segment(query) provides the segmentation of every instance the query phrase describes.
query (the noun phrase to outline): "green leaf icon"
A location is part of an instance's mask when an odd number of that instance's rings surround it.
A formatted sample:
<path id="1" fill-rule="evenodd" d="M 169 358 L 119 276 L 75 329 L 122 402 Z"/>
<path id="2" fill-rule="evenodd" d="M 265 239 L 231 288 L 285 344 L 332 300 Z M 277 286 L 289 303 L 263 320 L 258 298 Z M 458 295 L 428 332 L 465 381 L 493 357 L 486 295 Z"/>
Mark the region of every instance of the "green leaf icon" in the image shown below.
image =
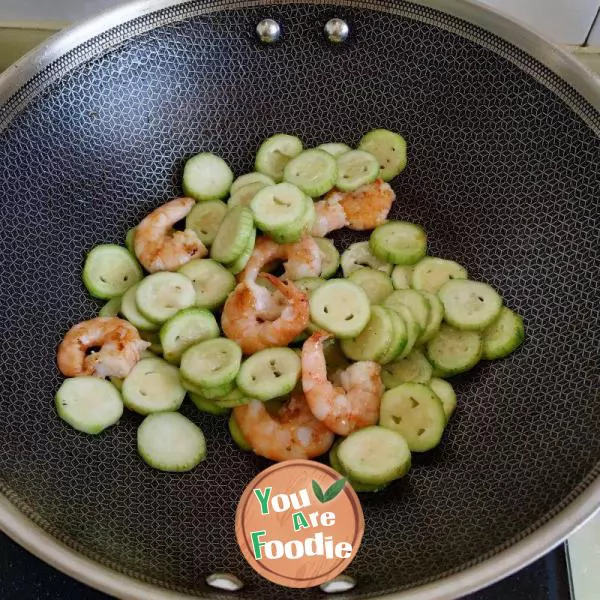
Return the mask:
<path id="1" fill-rule="evenodd" d="M 346 479 L 347 478 L 343 477 L 336 481 L 326 490 L 324 494 L 324 498 L 323 502 L 327 502 L 334 499 L 343 489 L 346 483 Z"/>
<path id="2" fill-rule="evenodd" d="M 323 503 L 325 502 L 324 495 L 323 491 L 317 481 L 313 480 L 312 481 L 312 488 L 315 495 L 319 502 Z"/>

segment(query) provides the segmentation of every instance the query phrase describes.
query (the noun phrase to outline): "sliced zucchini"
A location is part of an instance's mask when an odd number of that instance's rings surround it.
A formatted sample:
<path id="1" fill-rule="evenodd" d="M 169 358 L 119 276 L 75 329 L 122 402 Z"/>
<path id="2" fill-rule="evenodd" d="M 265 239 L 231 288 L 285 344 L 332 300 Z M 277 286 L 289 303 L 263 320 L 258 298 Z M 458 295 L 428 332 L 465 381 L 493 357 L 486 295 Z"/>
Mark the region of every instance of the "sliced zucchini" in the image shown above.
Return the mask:
<path id="1" fill-rule="evenodd" d="M 289 161 L 285 167 L 284 172 L 284 180 L 294 185 L 300 189 L 306 194 L 311 197 L 318 197 L 323 195 L 333 188 L 336 181 L 337 173 L 337 166 L 336 159 L 324 150 L 316 149 L 305 150 Z"/>
<path id="2" fill-rule="evenodd" d="M 447 282 L 454 279 L 462 280 L 468 278 L 468 273 L 462 266 L 454 261 L 433 257 L 425 257 L 416 264 L 413 268 L 411 286 L 416 289 L 433 293 L 437 293 L 442 286 Z"/>
<path id="3" fill-rule="evenodd" d="M 326 280 L 318 277 L 304 277 L 293 281 L 296 287 L 309 295 L 316 289 L 325 283 Z"/>
<path id="4" fill-rule="evenodd" d="M 392 340 L 386 352 L 379 360 L 380 364 L 384 365 L 398 358 L 403 352 L 408 341 L 407 327 L 405 321 L 398 312 L 384 307 L 381 307 L 387 310 L 391 318 L 392 326 Z"/>
<path id="5" fill-rule="evenodd" d="M 337 158 L 337 179 L 334 183 L 338 189 L 345 192 L 351 192 L 356 190 L 364 185 L 371 183 L 377 179 L 380 170 L 378 161 L 372 154 L 359 150 L 352 150 L 343 154 Z"/>
<path id="6" fill-rule="evenodd" d="M 258 352 L 247 358 L 242 365 L 236 379 L 237 386 L 242 392 L 253 398 L 264 401 L 283 396 L 291 392 L 299 380 L 301 367 L 300 359 L 294 350 L 287 348 L 270 348 Z"/>
<path id="7" fill-rule="evenodd" d="M 178 272 L 186 276 L 192 282 L 195 293 L 194 306 L 214 310 L 223 304 L 235 287 L 236 283 L 234 275 L 219 263 L 211 259 L 193 259 L 180 268 Z"/>
<path id="8" fill-rule="evenodd" d="M 438 296 L 443 304 L 445 320 L 455 328 L 468 330 L 481 331 L 493 323 L 499 315 L 502 307 L 502 298 L 492 287 L 485 283 L 468 280 L 452 280 L 444 284 L 438 292 Z"/>
<path id="9" fill-rule="evenodd" d="M 198 393 L 205 399 L 216 402 L 228 396 L 236 390 L 235 380 L 215 386 L 206 386 L 198 387 L 194 390 L 188 390 L 194 393 Z M 184 379 L 184 388 L 187 382 Z"/>
<path id="10" fill-rule="evenodd" d="M 385 392 L 381 400 L 380 413 L 380 425 L 402 435 L 411 451 L 418 452 L 424 452 L 432 449 L 440 443 L 446 424 L 446 418 L 441 401 L 429 386 L 417 383 L 405 383 Z"/>
<path id="11" fill-rule="evenodd" d="M 249 451 L 253 449 L 252 448 L 244 436 L 239 426 L 234 414 L 232 413 L 230 416 L 228 423 L 228 428 L 231 436 L 235 444 L 241 449 L 245 451 Z"/>
<path id="12" fill-rule="evenodd" d="M 121 378 L 119 378 L 112 376 L 108 378 L 110 382 L 120 393 L 122 389 L 122 385 L 124 380 Z"/>
<path id="13" fill-rule="evenodd" d="M 200 202 L 195 205 L 187 216 L 185 223 L 186 229 L 191 229 L 197 236 L 205 246 L 209 247 L 212 243 L 228 209 L 228 205 L 220 200 L 210 200 L 212 201 Z"/>
<path id="14" fill-rule="evenodd" d="M 91 296 L 102 299 L 109 299 L 120 296 L 129 288 L 140 281 L 143 276 L 140 265 L 131 253 L 123 247 L 111 244 L 98 245 L 87 254 L 83 270 L 82 279 Z"/>
<path id="15" fill-rule="evenodd" d="M 383 485 L 402 477 L 409 471 L 411 464 L 411 453 L 407 442 L 402 435 L 394 431 L 378 426 L 372 426 L 355 431 L 341 442 L 337 450 L 337 454 L 342 467 L 352 479 L 364 483 L 375 485 Z"/>
<path id="16" fill-rule="evenodd" d="M 428 301 L 429 309 L 427 323 L 419 339 L 419 343 L 425 343 L 434 337 L 439 330 L 444 316 L 444 311 L 442 303 L 436 295 L 429 292 L 421 291 L 422 296 Z"/>
<path id="17" fill-rule="evenodd" d="M 500 314 L 494 322 L 483 331 L 483 358 L 490 360 L 502 358 L 507 356 L 519 347 L 523 342 L 525 334 L 522 316 L 503 306 Z"/>
<path id="18" fill-rule="evenodd" d="M 409 308 L 413 314 L 419 326 L 421 333 L 425 331 L 428 322 L 430 309 L 428 300 L 416 290 L 409 289 L 405 290 L 397 290 L 388 296 L 383 305 L 394 310 L 399 305 L 403 305 Z"/>
<path id="19" fill-rule="evenodd" d="M 240 188 L 229 197 L 228 204 L 229 209 L 239 206 L 249 207 L 252 200 L 257 193 L 262 189 L 269 186 L 262 182 L 256 182 L 244 186 Z"/>
<path id="20" fill-rule="evenodd" d="M 308 205 L 306 201 L 306 195 L 297 187 L 287 182 L 263 188 L 254 196 L 250 205 L 257 226 L 266 233 L 276 233 L 300 232 L 302 227 L 302 220 Z"/>
<path id="21" fill-rule="evenodd" d="M 262 183 L 265 185 L 274 185 L 275 181 L 270 177 L 262 173 L 256 172 L 252 172 L 240 176 L 236 178 L 231 187 L 230 192 L 231 195 L 235 194 L 239 189 L 253 183 Z"/>
<path id="22" fill-rule="evenodd" d="M 109 300 L 99 311 L 98 316 L 103 317 L 116 317 L 120 313 L 121 309 L 121 297 L 119 296 Z"/>
<path id="23" fill-rule="evenodd" d="M 334 276 L 340 264 L 340 255 L 332 241 L 327 238 L 316 237 L 313 238 L 319 247 L 321 258 L 321 270 L 320 277 L 324 279 L 328 279 L 333 276 Z"/>
<path id="24" fill-rule="evenodd" d="M 341 254 L 341 265 L 344 277 L 348 277 L 354 271 L 364 267 L 368 267 L 379 270 L 388 275 L 391 274 L 393 266 L 379 259 L 373 255 L 370 249 L 368 241 L 353 243 Z"/>
<path id="25" fill-rule="evenodd" d="M 390 389 L 402 384 L 410 382 L 419 383 L 428 383 L 431 379 L 433 370 L 431 364 L 420 350 L 414 349 L 409 355 L 387 364 L 383 365 L 381 373 L 382 380 L 386 388 Z"/>
<path id="26" fill-rule="evenodd" d="M 206 457 L 206 442 L 201 429 L 181 414 L 176 412 L 162 412 L 148 415 L 138 428 L 137 437 L 138 452 L 142 459 L 150 466 L 161 471 L 174 472 L 184 472 L 193 469 Z"/>
<path id="27" fill-rule="evenodd" d="M 394 290 L 390 277 L 381 271 L 371 268 L 365 267 L 356 270 L 351 273 L 348 279 L 361 287 L 365 292 L 371 304 L 374 305 L 382 304 L 384 301 Z"/>
<path id="28" fill-rule="evenodd" d="M 216 155 L 207 152 L 203 152 L 194 156 L 187 161 L 184 168 L 183 177 L 183 190 L 185 195 L 200 201 L 217 200 L 226 197 L 230 189 L 233 179 L 233 173 L 225 161 Z"/>
<path id="29" fill-rule="evenodd" d="M 304 212 L 299 221 L 287 227 L 278 228 L 269 232 L 270 237 L 275 241 L 281 244 L 285 244 L 298 242 L 310 232 L 312 228 L 316 214 L 313 199 L 305 195 L 304 202 Z"/>
<path id="30" fill-rule="evenodd" d="M 409 355 L 415 346 L 420 336 L 421 332 L 419 325 L 414 316 L 413 312 L 406 306 L 398 303 L 397 305 L 386 307 L 399 315 L 405 323 L 407 339 L 405 347 L 399 355 L 398 358 L 403 358 Z"/>
<path id="31" fill-rule="evenodd" d="M 330 338 L 323 343 L 323 352 L 326 362 L 328 375 L 330 379 L 336 372 L 344 370 L 350 366 L 350 362 L 341 349 L 340 341 L 334 338 Z"/>
<path id="32" fill-rule="evenodd" d="M 100 433 L 110 426 L 118 422 L 123 412 L 123 403 L 119 392 L 114 385 L 101 378 L 89 376 L 80 376 L 67 379 L 62 383 L 56 394 L 55 401 L 58 416 L 76 430 L 93 435 Z"/>
<path id="33" fill-rule="evenodd" d="M 321 144 L 318 148 L 328 153 L 332 156 L 336 158 L 352 150 L 347 144 L 341 143 L 324 143 L 326 144 Z"/>
<path id="34" fill-rule="evenodd" d="M 153 332 L 140 330 L 139 332 L 142 339 L 150 343 L 148 350 L 155 355 L 159 355 L 163 353 L 162 345 L 160 341 L 160 337 L 157 332 Z"/>
<path id="35" fill-rule="evenodd" d="M 303 149 L 303 145 L 300 139 L 294 136 L 285 134 L 277 134 L 264 141 L 259 148 L 256 157 L 255 166 L 256 170 L 270 177 L 276 182 L 282 181 L 284 174 L 284 170 L 289 161 L 300 154 Z"/>
<path id="36" fill-rule="evenodd" d="M 240 368 L 242 355 L 240 347 L 234 342 L 225 338 L 216 338 L 201 342 L 187 349 L 182 355 L 180 366 L 182 376 L 195 385 L 203 387 L 212 387 L 226 384 L 234 380 Z"/>
<path id="37" fill-rule="evenodd" d="M 356 481 L 350 478 L 339 460 L 338 453 L 338 447 L 344 439 L 338 439 L 333 444 L 329 452 L 329 462 L 331 467 L 347 479 L 348 483 L 353 487 L 356 492 L 375 492 L 385 488 L 386 484 L 379 485 L 367 484 Z"/>
<path id="38" fill-rule="evenodd" d="M 221 224 L 213 241 L 210 254 L 211 258 L 221 263 L 228 264 L 235 262 L 245 251 L 254 230 L 254 222 L 252 212 L 247 207 L 238 206 L 228 211 Z"/>
<path id="39" fill-rule="evenodd" d="M 254 250 L 256 239 L 256 230 L 257 229 L 253 228 L 247 246 L 242 254 L 232 263 L 230 263 L 229 268 L 230 272 L 234 275 L 239 274 L 246 266 Z"/>
<path id="40" fill-rule="evenodd" d="M 368 360 L 373 361 L 377 361 L 383 357 L 388 349 L 393 340 L 393 329 L 391 317 L 388 311 L 382 307 L 374 305 L 371 309 L 371 315 L 367 324 L 359 335 L 353 338 L 341 340 L 341 346 L 342 350 L 346 356 L 352 360 L 359 361 Z"/>
<path id="41" fill-rule="evenodd" d="M 272 239 L 280 244 L 285 244 L 298 242 L 307 235 L 311 231 L 314 221 L 316 213 L 314 207 L 314 203 L 311 198 L 305 195 L 304 200 L 304 211 L 302 216 L 299 221 L 287 226 L 278 228 L 269 232 L 269 235 Z"/>
<path id="42" fill-rule="evenodd" d="M 479 332 L 459 330 L 449 325 L 442 324 L 439 331 L 427 345 L 427 357 L 434 369 L 434 375 L 447 377 L 470 370 L 479 362 L 483 353 L 483 339 Z"/>
<path id="43" fill-rule="evenodd" d="M 456 394 L 451 384 L 443 379 L 434 377 L 427 384 L 440 399 L 447 421 L 451 417 L 456 407 L 457 401 Z"/>
<path id="44" fill-rule="evenodd" d="M 385 181 L 389 181 L 403 171 L 407 163 L 407 149 L 406 142 L 402 136 L 388 130 L 382 129 L 375 129 L 366 134 L 361 140 L 358 148 L 374 155 L 379 163 L 380 169 L 379 176 Z"/>
<path id="45" fill-rule="evenodd" d="M 193 392 L 189 392 L 188 395 L 193 403 L 199 411 L 210 414 L 218 416 L 228 415 L 230 412 L 230 408 L 220 407 L 215 401 L 209 400 L 205 398 L 201 395 Z"/>
<path id="46" fill-rule="evenodd" d="M 139 283 L 134 285 L 125 292 L 121 299 L 121 314 L 133 325 L 140 331 L 151 332 L 159 331 L 160 325 L 148 319 L 139 311 L 136 300 L 137 290 L 139 286 Z"/>
<path id="47" fill-rule="evenodd" d="M 311 321 L 329 331 L 339 338 L 350 338 L 358 336 L 367 325 L 369 321 L 371 312 L 369 301 L 364 291 L 355 283 L 341 279 L 330 279 L 313 291 L 309 299 Z"/>
<path id="48" fill-rule="evenodd" d="M 180 273 L 168 272 L 158 272 L 150 275 L 140 282 L 136 290 L 135 297 L 137 308 L 148 319 L 159 324 L 166 322 L 180 310 L 190 307 L 194 304 L 196 294 L 191 280 Z"/>
<path id="49" fill-rule="evenodd" d="M 248 404 L 252 399 L 242 392 L 239 388 L 235 387 L 231 392 L 224 396 L 215 400 L 215 403 L 219 406 L 223 408 L 232 408 L 243 405 Z"/>
<path id="50" fill-rule="evenodd" d="M 125 246 L 132 256 L 135 256 L 135 251 L 134 247 L 135 235 L 137 227 L 133 227 L 128 230 L 126 235 L 125 242 Z"/>
<path id="51" fill-rule="evenodd" d="M 411 286 L 413 266 L 399 265 L 394 267 L 391 275 L 392 283 L 395 289 L 401 290 L 402 289 L 409 289 Z"/>
<path id="52" fill-rule="evenodd" d="M 157 412 L 170 411 L 175 411 L 179 409 L 186 395 L 186 391 L 181 384 L 178 369 L 174 366 L 159 358 L 145 358 L 136 364 L 125 379 L 122 388 L 123 402 L 127 408 L 140 414 L 145 415 Z"/>
<path id="53" fill-rule="evenodd" d="M 179 365 L 183 353 L 191 346 L 202 341 L 219 337 L 220 331 L 216 320 L 212 313 L 207 310 L 198 308 L 189 308 L 179 312 L 165 323 L 160 330 L 160 339 L 165 359 L 172 364 Z"/>
<path id="54" fill-rule="evenodd" d="M 404 221 L 391 221 L 375 228 L 370 237 L 369 243 L 372 253 L 381 260 L 398 265 L 412 265 L 418 262 L 425 256 L 427 249 L 427 237 L 425 231 L 416 224 Z"/>

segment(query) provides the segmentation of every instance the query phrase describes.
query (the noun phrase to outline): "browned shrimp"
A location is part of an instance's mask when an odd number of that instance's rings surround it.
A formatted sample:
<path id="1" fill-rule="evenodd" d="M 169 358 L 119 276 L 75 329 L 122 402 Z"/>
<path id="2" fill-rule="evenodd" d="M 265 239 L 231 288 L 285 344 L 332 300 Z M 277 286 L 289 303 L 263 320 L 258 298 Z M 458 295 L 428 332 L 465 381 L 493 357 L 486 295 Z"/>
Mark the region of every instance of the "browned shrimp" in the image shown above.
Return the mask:
<path id="1" fill-rule="evenodd" d="M 285 274 L 287 278 L 296 279 L 303 277 L 319 276 L 321 269 L 321 254 L 318 245 L 312 237 L 307 236 L 298 242 L 287 244 L 280 244 L 265 236 L 257 238 L 253 252 L 245 268 L 238 276 L 238 281 L 256 280 L 258 274 L 270 264 L 278 260 L 285 261 Z"/>
<path id="2" fill-rule="evenodd" d="M 177 231 L 173 229 L 174 224 L 186 217 L 196 203 L 193 199 L 184 197 L 172 200 L 161 206 L 148 215 L 137 227 L 135 231 L 134 246 L 136 257 L 148 272 L 167 271 L 174 271 L 194 258 L 201 258 L 207 254 L 207 249 L 192 229 Z"/>
<path id="3" fill-rule="evenodd" d="M 331 334 L 322 331 L 318 331 L 305 341 L 302 350 L 302 386 L 309 406 L 314 416 L 321 421 L 332 431 L 345 437 L 357 429 L 376 424 L 378 420 L 380 403 L 384 388 L 380 375 L 380 365 L 371 361 L 359 361 L 336 373 L 334 378 L 340 385 L 336 385 L 328 380 L 326 360 L 323 351 L 323 342 L 330 338 Z"/>
<path id="4" fill-rule="evenodd" d="M 329 193 L 325 199 L 330 202 L 338 201 L 344 210 L 349 228 L 355 230 L 370 230 L 386 222 L 392 204 L 396 195 L 389 184 L 378 178 L 375 182 L 365 185 L 353 192 L 342 192 L 335 190 Z"/>
<path id="5" fill-rule="evenodd" d="M 98 317 L 81 323 L 72 327 L 67 333 L 59 346 L 57 356 L 57 363 L 60 370 L 65 376 L 72 377 L 82 375 L 92 375 L 103 377 L 113 376 L 119 378 L 125 378 L 139 360 L 142 352 L 151 344 L 142 340 L 136 328 L 127 321 L 116 317 Z M 95 348 L 99 349 L 89 354 L 86 352 Z"/>
<path id="6" fill-rule="evenodd" d="M 312 235 L 318 237 L 324 237 L 331 232 L 343 228 L 348 224 L 345 212 L 337 197 L 342 192 L 336 192 L 329 195 L 323 200 L 315 202 L 315 220 L 311 232 Z"/>
<path id="7" fill-rule="evenodd" d="M 302 392 L 297 390 L 293 392 L 288 402 L 283 405 L 274 416 L 269 413 L 263 402 L 252 400 L 249 404 L 233 408 L 233 414 L 244 436 L 256 454 L 275 461 L 283 461 L 293 459 L 310 459 L 327 452 L 334 440 L 334 434 L 327 427 L 313 416 Z"/>
<path id="8" fill-rule="evenodd" d="M 226 336 L 239 344 L 244 354 L 251 354 L 267 348 L 278 346 L 286 346 L 308 326 L 309 316 L 308 297 L 291 282 L 285 283 L 267 272 L 260 275 L 268 280 L 280 293 L 287 301 L 280 314 L 272 321 L 266 320 L 252 287 L 253 281 L 240 283 L 228 298 L 223 309 L 221 323 L 222 328 Z"/>

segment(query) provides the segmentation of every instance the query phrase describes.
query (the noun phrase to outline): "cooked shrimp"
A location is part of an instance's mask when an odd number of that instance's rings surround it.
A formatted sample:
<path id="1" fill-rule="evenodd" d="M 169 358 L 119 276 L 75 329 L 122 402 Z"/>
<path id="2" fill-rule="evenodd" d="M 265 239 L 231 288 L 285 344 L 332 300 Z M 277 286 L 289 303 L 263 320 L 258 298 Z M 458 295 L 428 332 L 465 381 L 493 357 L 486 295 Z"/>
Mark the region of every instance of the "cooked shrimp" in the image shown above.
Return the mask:
<path id="1" fill-rule="evenodd" d="M 254 296 L 255 306 L 257 317 L 266 321 L 273 321 L 280 316 L 287 304 L 287 299 L 277 289 L 265 287 L 256 282 L 249 279 L 245 282 Z"/>
<path id="2" fill-rule="evenodd" d="M 265 273 L 260 276 L 268 280 L 282 295 L 288 302 L 276 319 L 270 321 L 261 316 L 261 311 L 263 307 L 259 305 L 252 287 L 252 282 L 241 282 L 228 298 L 223 309 L 221 323 L 222 328 L 226 336 L 239 344 L 244 354 L 252 354 L 263 349 L 278 346 L 286 346 L 300 333 L 308 326 L 309 316 L 308 300 L 306 295 L 290 282 L 285 283 L 273 275 Z"/>
<path id="3" fill-rule="evenodd" d="M 333 202 L 338 201 L 344 210 L 349 228 L 355 230 L 370 230 L 386 222 L 392 203 L 395 199 L 395 194 L 389 184 L 378 179 L 374 182 L 361 187 L 355 191 L 346 193 L 335 190 L 326 195 L 326 200 Z"/>
<path id="4" fill-rule="evenodd" d="M 150 342 L 142 340 L 136 328 L 125 320 L 115 317 L 98 317 L 81 323 L 72 327 L 67 333 L 59 346 L 57 356 L 57 363 L 60 370 L 65 376 L 94 375 L 102 378 L 112 376 L 119 378 L 125 378 L 138 361 L 143 350 L 150 346 Z M 96 352 L 87 353 L 95 348 L 99 348 Z"/>
<path id="5" fill-rule="evenodd" d="M 285 264 L 285 275 L 292 280 L 299 279 L 305 277 L 317 277 L 321 274 L 322 260 L 321 252 L 319 247 L 315 240 L 310 236 L 306 236 L 305 238 L 296 243 L 286 245 L 287 253 L 287 261 Z"/>
<path id="6" fill-rule="evenodd" d="M 259 273 L 270 264 L 278 260 L 285 261 L 285 273 L 288 278 L 294 279 L 311 276 L 319 276 L 321 271 L 321 254 L 318 246 L 312 237 L 307 236 L 299 242 L 287 244 L 280 244 L 265 236 L 258 238 L 251 256 L 245 268 L 239 275 L 239 281 L 251 280 L 255 281 Z"/>
<path id="7" fill-rule="evenodd" d="M 376 424 L 378 420 L 380 403 L 384 388 L 380 375 L 380 365 L 371 361 L 359 361 L 342 370 L 338 371 L 335 378 L 341 385 L 335 385 L 327 379 L 327 368 L 322 345 L 331 335 L 323 331 L 318 331 L 305 341 L 302 350 L 302 385 L 309 406 L 314 416 L 325 424 L 329 429 L 337 434 L 345 436 L 360 428 Z"/>
<path id="8" fill-rule="evenodd" d="M 136 228 L 134 243 L 135 254 L 140 262 L 149 272 L 166 271 L 174 271 L 194 258 L 201 258 L 207 254 L 207 249 L 193 230 L 175 231 L 173 225 L 186 217 L 196 203 L 193 199 L 184 197 L 172 200 L 161 206 L 148 215 Z"/>
<path id="9" fill-rule="evenodd" d="M 345 227 L 348 223 L 345 211 L 339 201 L 338 195 L 342 192 L 335 192 L 327 196 L 324 200 L 317 201 L 314 206 L 316 214 L 314 223 L 311 232 L 312 235 L 318 237 L 324 237 L 331 232 Z"/>
<path id="10" fill-rule="evenodd" d="M 263 402 L 252 400 L 249 404 L 235 407 L 233 411 L 234 416 L 244 436 L 256 454 L 275 461 L 283 461 L 293 459 L 309 459 L 325 453 L 333 444 L 334 434 L 312 415 L 302 391 L 295 391 L 274 416 L 269 413 Z"/>

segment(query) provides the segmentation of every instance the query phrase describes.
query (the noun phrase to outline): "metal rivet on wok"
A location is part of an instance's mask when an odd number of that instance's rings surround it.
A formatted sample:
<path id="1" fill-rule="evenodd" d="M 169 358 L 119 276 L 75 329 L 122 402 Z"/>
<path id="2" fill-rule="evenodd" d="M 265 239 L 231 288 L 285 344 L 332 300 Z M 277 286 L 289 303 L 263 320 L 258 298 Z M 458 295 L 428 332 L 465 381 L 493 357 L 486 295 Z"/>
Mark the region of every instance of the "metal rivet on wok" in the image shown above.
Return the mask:
<path id="1" fill-rule="evenodd" d="M 339 575 L 339 576 L 329 581 L 324 583 L 319 586 L 322 591 L 328 593 L 337 593 L 349 591 L 355 587 L 357 582 L 353 577 L 346 575 Z"/>
<path id="2" fill-rule="evenodd" d="M 278 41 L 281 36 L 281 30 L 280 26 L 277 22 L 272 19 L 267 18 L 260 21 L 256 27 L 256 31 L 261 41 L 265 43 L 273 43 Z"/>
<path id="3" fill-rule="evenodd" d="M 240 579 L 234 575 L 221 572 L 212 574 L 206 577 L 206 583 L 215 588 L 228 591 L 239 591 L 244 585 Z"/>
<path id="4" fill-rule="evenodd" d="M 343 20 L 338 18 L 332 18 L 326 23 L 325 28 L 325 32 L 329 41 L 335 43 L 339 43 L 344 42 L 348 38 L 349 32 L 349 27 L 347 23 Z"/>

